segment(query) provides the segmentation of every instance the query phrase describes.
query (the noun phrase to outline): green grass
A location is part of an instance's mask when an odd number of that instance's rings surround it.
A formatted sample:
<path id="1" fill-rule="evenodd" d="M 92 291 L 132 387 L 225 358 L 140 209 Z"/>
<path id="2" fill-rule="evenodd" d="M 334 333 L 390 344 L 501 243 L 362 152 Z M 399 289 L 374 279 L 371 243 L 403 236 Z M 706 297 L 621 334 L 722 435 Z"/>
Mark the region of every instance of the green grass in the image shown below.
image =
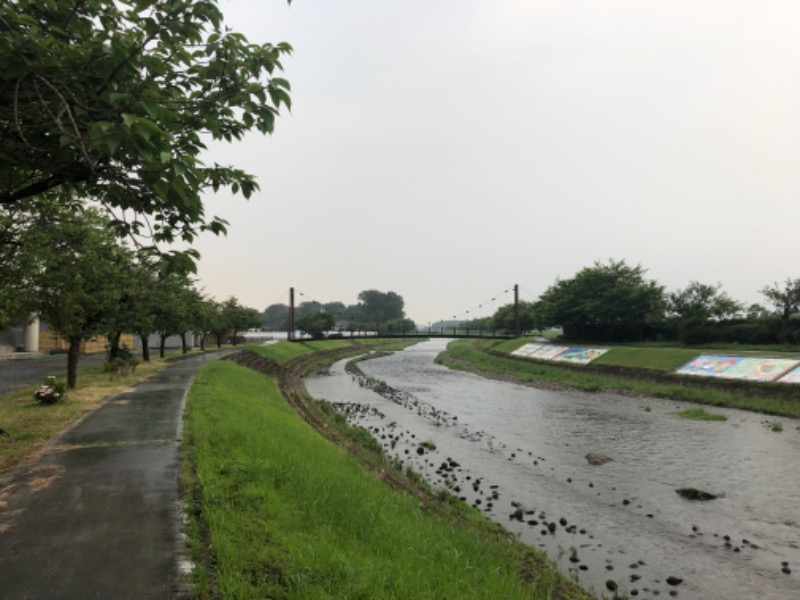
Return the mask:
<path id="1" fill-rule="evenodd" d="M 261 356 L 277 363 L 282 364 L 296 357 L 325 351 L 349 348 L 357 348 L 357 346 L 378 347 L 383 350 L 398 350 L 421 341 L 417 339 L 356 338 L 355 342 L 356 346 L 348 340 L 327 340 L 294 342 L 282 341 L 268 345 L 248 345 L 246 348 L 255 352 Z"/>
<path id="2" fill-rule="evenodd" d="M 716 387 L 713 381 L 687 381 L 677 378 L 673 381 L 657 381 L 652 379 L 624 377 L 595 371 L 561 367 L 556 364 L 515 359 L 487 354 L 487 349 L 508 351 L 522 345 L 523 341 L 488 342 L 481 340 L 459 340 L 449 344 L 447 351 L 436 360 L 451 367 L 482 371 L 493 375 L 523 382 L 546 381 L 589 392 L 605 390 L 690 401 L 702 404 L 728 407 L 790 417 L 800 417 L 800 400 L 793 398 L 749 395 L 743 392 L 722 387 Z M 454 358 L 456 362 L 448 361 L 447 357 Z M 778 386 L 782 384 L 762 384 Z"/>
<path id="3" fill-rule="evenodd" d="M 251 350 L 263 357 L 277 363 L 282 364 L 291 359 L 301 355 L 313 353 L 326 350 L 333 350 L 351 346 L 350 342 L 342 340 L 323 340 L 319 341 L 297 342 L 281 341 L 267 346 L 259 345 L 247 346 L 247 349 Z"/>
<path id="4" fill-rule="evenodd" d="M 699 355 L 701 351 L 688 348 L 646 348 L 617 346 L 612 348 L 593 362 L 593 364 L 600 364 L 630 367 L 655 369 L 667 371 L 674 371 Z"/>
<path id="5" fill-rule="evenodd" d="M 430 598 L 548 598 L 553 587 L 564 586 L 563 579 L 548 569 L 532 574 L 533 585 L 523 582 L 520 559 L 532 551 L 510 540 L 507 533 L 458 501 L 457 519 L 461 525 L 422 509 L 418 499 L 385 486 L 356 459 L 320 436 L 293 412 L 280 395 L 273 380 L 226 360 L 210 363 L 198 375 L 190 391 L 186 417 L 187 455 L 191 465 L 186 471 L 191 501 L 190 540 L 197 560 L 204 566 L 195 573 L 199 597 L 307 599 L 322 598 Z M 560 588 L 569 590 L 569 597 L 584 597 L 572 587 Z"/>
<path id="6" fill-rule="evenodd" d="M 710 413 L 701 408 L 694 409 L 686 409 L 686 410 L 674 413 L 676 415 L 686 419 L 700 421 L 727 421 L 727 417 L 719 414 Z"/>

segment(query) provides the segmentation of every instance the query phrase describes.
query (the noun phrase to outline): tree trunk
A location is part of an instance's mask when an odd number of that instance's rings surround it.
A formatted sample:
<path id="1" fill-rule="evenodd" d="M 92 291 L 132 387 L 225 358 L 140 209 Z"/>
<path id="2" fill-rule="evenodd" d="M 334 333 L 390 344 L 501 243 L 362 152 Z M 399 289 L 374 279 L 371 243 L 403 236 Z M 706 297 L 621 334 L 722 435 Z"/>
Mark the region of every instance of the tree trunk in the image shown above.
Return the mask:
<path id="1" fill-rule="evenodd" d="M 165 345 L 166 339 L 169 335 L 165 333 L 159 333 L 160 339 L 160 344 L 159 348 L 160 352 L 160 358 L 164 358 L 165 352 Z"/>
<path id="2" fill-rule="evenodd" d="M 69 339 L 69 343 L 67 367 L 67 387 L 70 389 L 75 389 L 77 382 L 77 369 L 80 352 L 80 348 L 82 337 L 80 336 L 72 336 L 67 339 Z"/>
<path id="3" fill-rule="evenodd" d="M 182 349 L 182 354 L 185 354 L 184 355 L 188 353 L 187 341 L 186 336 L 186 332 L 182 332 L 180 335 L 181 339 Z"/>
<path id="4" fill-rule="evenodd" d="M 232 342 L 235 347 L 237 344 L 237 332 L 235 329 L 233 332 L 233 335 Z"/>
<path id="5" fill-rule="evenodd" d="M 149 334 L 138 333 L 142 344 L 142 359 L 145 363 L 150 361 L 149 342 Z"/>
<path id="6" fill-rule="evenodd" d="M 109 361 L 119 357 L 120 346 L 120 342 L 122 333 L 121 331 L 112 332 L 108 335 L 109 349 Z"/>
<path id="7" fill-rule="evenodd" d="M 201 335 L 200 340 L 200 349 L 201 351 L 205 351 L 205 346 L 206 334 L 204 331 Z"/>

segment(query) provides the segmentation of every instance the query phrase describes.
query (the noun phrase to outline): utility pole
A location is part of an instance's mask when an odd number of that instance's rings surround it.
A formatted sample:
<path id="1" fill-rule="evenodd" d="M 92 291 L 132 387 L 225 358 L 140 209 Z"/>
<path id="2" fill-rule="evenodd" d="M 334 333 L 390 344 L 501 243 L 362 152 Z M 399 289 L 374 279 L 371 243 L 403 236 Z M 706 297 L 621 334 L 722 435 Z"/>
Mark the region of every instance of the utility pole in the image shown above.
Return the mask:
<path id="1" fill-rule="evenodd" d="M 521 337 L 522 333 L 521 329 L 521 325 L 519 305 L 519 288 L 518 284 L 514 284 L 514 331 L 515 337 Z"/>
<path id="2" fill-rule="evenodd" d="M 294 339 L 295 323 L 295 313 L 294 292 L 294 288 L 290 286 L 290 296 L 289 317 L 289 321 L 287 335 L 287 339 L 291 341 L 295 340 Z"/>

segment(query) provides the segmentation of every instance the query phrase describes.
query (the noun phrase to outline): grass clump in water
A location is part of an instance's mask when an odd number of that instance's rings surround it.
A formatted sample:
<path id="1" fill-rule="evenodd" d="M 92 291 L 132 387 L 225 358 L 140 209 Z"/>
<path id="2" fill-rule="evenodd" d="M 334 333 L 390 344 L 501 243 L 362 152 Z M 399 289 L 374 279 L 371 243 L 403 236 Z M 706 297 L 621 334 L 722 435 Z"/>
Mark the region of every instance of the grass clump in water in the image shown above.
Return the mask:
<path id="1" fill-rule="evenodd" d="M 282 398 L 274 380 L 227 361 L 210 362 L 198 375 L 190 391 L 186 419 L 187 444 L 185 452 L 191 466 L 185 469 L 192 507 L 191 544 L 200 567 L 196 576 L 199 597 L 308 599 L 313 598 L 585 598 L 580 590 L 570 585 L 530 549 L 510 541 L 508 533 L 488 521 L 477 511 L 453 510 L 457 520 L 443 517 L 446 504 L 435 510 L 424 510 L 418 497 L 396 491 L 381 482 L 355 458 L 321 436 L 302 420 Z M 531 570 L 532 556 L 537 556 L 540 565 Z"/>
<path id="2" fill-rule="evenodd" d="M 773 422 L 771 426 L 771 430 L 774 432 L 782 432 L 783 430 L 783 426 L 781 422 Z"/>
<path id="3" fill-rule="evenodd" d="M 679 416 L 686 419 L 700 421 L 727 421 L 727 416 L 708 412 L 701 408 L 695 408 L 673 413 Z"/>

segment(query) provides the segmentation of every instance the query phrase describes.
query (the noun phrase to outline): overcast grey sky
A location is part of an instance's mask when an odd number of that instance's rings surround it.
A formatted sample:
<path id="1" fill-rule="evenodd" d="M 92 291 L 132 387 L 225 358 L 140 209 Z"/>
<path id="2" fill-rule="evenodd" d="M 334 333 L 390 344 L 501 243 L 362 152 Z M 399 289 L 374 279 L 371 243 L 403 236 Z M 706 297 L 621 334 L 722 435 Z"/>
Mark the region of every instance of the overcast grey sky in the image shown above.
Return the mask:
<path id="1" fill-rule="evenodd" d="M 621 259 L 648 268 L 648 276 L 675 290 L 694 280 L 718 283 L 734 298 L 746 302 L 763 301 L 757 291 L 766 284 L 800 276 L 800 2 L 794 0 L 300 0 L 220 0 L 229 25 L 255 42 L 290 42 L 296 51 L 284 64 L 294 103 L 271 137 L 251 136 L 239 144 L 213 146 L 209 159 L 235 164 L 257 175 L 262 191 L 249 201 L 222 193 L 207 196 L 207 211 L 230 220 L 228 238 L 201 238 L 200 285 L 220 300 L 232 294 L 256 309 L 287 300 L 290 285 L 313 300 L 353 303 L 362 289 L 392 290 L 404 296 L 408 316 L 420 323 L 457 316 L 486 316 L 511 296 L 497 294 L 519 282 L 523 299 L 533 300 L 558 277 L 567 278 L 596 260 Z"/>

